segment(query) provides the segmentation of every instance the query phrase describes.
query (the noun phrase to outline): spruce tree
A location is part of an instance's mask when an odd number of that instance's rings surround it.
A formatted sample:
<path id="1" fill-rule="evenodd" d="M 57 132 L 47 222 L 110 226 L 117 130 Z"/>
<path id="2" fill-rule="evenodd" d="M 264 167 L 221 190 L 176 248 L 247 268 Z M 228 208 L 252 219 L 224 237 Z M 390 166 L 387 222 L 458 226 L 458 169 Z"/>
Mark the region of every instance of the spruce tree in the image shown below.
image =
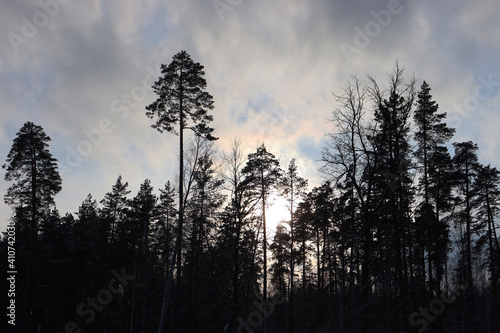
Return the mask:
<path id="1" fill-rule="evenodd" d="M 127 195 L 131 192 L 128 189 L 128 182 L 123 183 L 121 174 L 117 179 L 115 183 L 112 187 L 112 191 L 105 194 L 104 198 L 99 202 L 103 205 L 102 212 L 103 218 L 107 220 L 110 225 L 109 240 L 110 248 L 112 251 L 113 244 L 115 240 L 116 234 L 116 223 L 124 220 L 128 209 L 128 204 Z"/>
<path id="2" fill-rule="evenodd" d="M 373 145 L 379 160 L 375 167 L 375 175 L 380 181 L 375 187 L 380 205 L 376 238 L 381 242 L 381 264 L 385 272 L 384 277 L 380 282 L 383 291 L 388 300 L 384 305 L 388 314 L 393 307 L 394 317 L 408 317 L 408 307 L 395 307 L 394 304 L 408 299 L 408 289 L 407 246 L 408 240 L 406 236 L 409 228 L 410 205 L 413 195 L 411 172 L 410 122 L 414 101 L 414 79 L 405 84 L 403 77 L 403 69 L 396 64 L 394 71 L 389 76 L 389 86 L 386 92 L 375 90 L 378 86 L 373 82 L 372 94 L 378 105 L 374 113 L 375 123 L 375 133 L 373 137 Z M 389 325 L 390 318 L 385 316 L 385 325 Z M 390 294 L 398 295 L 394 299 L 388 296 Z M 398 322 L 394 329 L 401 329 Z"/>
<path id="3" fill-rule="evenodd" d="M 136 300 L 135 296 L 132 300 L 133 304 L 131 312 L 131 325 L 130 323 L 131 332 L 136 329 L 134 325 L 134 317 L 141 319 L 139 329 L 142 333 L 146 331 L 146 325 L 150 320 L 150 314 L 148 311 L 149 301 L 148 292 L 151 267 L 150 262 L 150 249 L 149 244 L 150 226 L 157 216 L 157 212 L 156 208 L 157 198 L 153 191 L 150 180 L 146 179 L 141 185 L 138 194 L 131 200 L 131 217 L 134 224 L 137 225 L 137 236 L 136 251 L 134 263 L 134 267 L 136 279 L 133 282 L 135 291 L 138 285 L 141 291 L 140 304 L 141 305 L 140 314 L 136 315 L 134 312 L 134 307 Z"/>
<path id="4" fill-rule="evenodd" d="M 429 282 L 431 297 L 434 292 L 439 293 L 439 285 L 434 282 L 432 260 L 434 250 L 433 245 L 436 241 L 432 238 L 441 234 L 436 232 L 440 221 L 435 211 L 435 207 L 431 206 L 430 190 L 431 184 L 435 184 L 436 180 L 431 178 L 430 169 L 436 161 L 432 157 L 434 153 L 439 147 L 447 142 L 453 136 L 454 130 L 448 127 L 443 121 L 447 113 L 437 113 L 439 106 L 432 99 L 429 85 L 424 81 L 418 94 L 417 107 L 414 113 L 414 120 L 416 127 L 416 131 L 414 137 L 417 144 L 417 148 L 414 153 L 417 159 L 420 168 L 420 186 L 423 192 L 423 199 L 419 212 L 423 230 L 426 232 L 425 239 L 423 244 L 427 251 L 427 258 Z M 437 271 L 439 267 L 434 267 Z"/>

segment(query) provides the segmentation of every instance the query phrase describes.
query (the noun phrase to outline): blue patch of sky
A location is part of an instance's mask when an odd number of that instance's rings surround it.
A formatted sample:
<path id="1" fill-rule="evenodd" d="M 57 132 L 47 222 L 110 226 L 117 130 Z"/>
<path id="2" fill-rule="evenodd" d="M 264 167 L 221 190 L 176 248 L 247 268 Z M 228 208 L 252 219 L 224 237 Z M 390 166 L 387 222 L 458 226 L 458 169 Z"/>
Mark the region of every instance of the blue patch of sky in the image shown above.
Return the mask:
<path id="1" fill-rule="evenodd" d="M 476 73 L 474 83 L 476 89 L 480 89 L 479 94 L 482 96 L 477 96 L 477 92 L 474 91 L 475 96 L 478 97 L 480 103 L 485 102 L 497 96 L 500 92 L 500 70 L 490 68 L 486 68 L 480 72 L 482 73 Z"/>
<path id="2" fill-rule="evenodd" d="M 244 125 L 242 124 L 246 123 L 248 117 L 248 113 L 246 110 L 244 113 L 236 114 L 233 112 L 236 116 L 236 123 L 239 125 Z"/>
<path id="3" fill-rule="evenodd" d="M 138 151 L 137 146 L 133 143 L 132 142 L 129 146 L 128 152 L 130 155 L 131 156 L 136 156 L 138 155 Z"/>
<path id="4" fill-rule="evenodd" d="M 269 109 L 268 105 L 269 105 L 271 101 L 270 97 L 263 93 L 259 93 L 256 97 L 247 101 L 246 109 L 242 110 L 231 109 L 231 118 L 235 120 L 238 125 L 242 125 L 247 122 L 250 110 L 255 113 L 258 114 L 262 112 L 272 112 L 272 110 L 267 110 Z"/>
<path id="5" fill-rule="evenodd" d="M 15 109 L 8 112 L 16 112 L 21 118 L 23 114 L 29 114 L 31 119 L 21 119 L 22 122 L 29 120 L 39 124 L 43 119 L 43 115 L 41 111 L 43 107 L 41 101 L 45 101 L 49 94 L 50 96 L 53 79 L 49 71 L 45 69 L 37 68 L 35 72 L 29 69 L 25 69 L 18 71 L 8 71 L 2 75 L 2 80 L 1 85 L 4 90 L 3 93 L 7 96 L 13 96 L 14 104 L 11 106 Z M 17 118 L 15 122 L 17 123 L 21 120 Z M 19 122 L 19 127 L 16 131 L 23 125 Z"/>
<path id="6" fill-rule="evenodd" d="M 2 125 L 8 144 L 9 148 L 12 142 L 12 141 L 16 136 L 16 134 L 20 129 L 24 123 L 19 122 L 19 119 L 18 119 L 12 118 L 14 119 L 2 119 Z"/>
<path id="7" fill-rule="evenodd" d="M 260 113 L 264 111 L 273 111 L 271 110 L 267 110 L 269 106 L 271 103 L 271 98 L 267 95 L 263 93 L 259 92 L 255 98 L 251 99 L 247 102 L 247 105 L 248 109 L 253 109 L 255 113 Z"/>
<path id="8" fill-rule="evenodd" d="M 297 142 L 298 147 L 304 156 L 314 161 L 320 160 L 321 156 L 321 152 L 326 142 L 326 138 L 322 138 L 322 139 L 318 141 L 314 137 L 310 136 L 303 136 L 298 139 L 298 144 Z"/>
<path id="9" fill-rule="evenodd" d="M 483 118 L 489 114 L 495 112 L 492 103 L 496 97 L 500 92 L 500 73 L 489 73 L 486 71 L 481 71 L 481 73 L 475 73 L 472 87 L 469 91 L 469 94 L 459 99 L 456 104 L 451 110 L 456 109 L 452 119 L 458 119 L 458 124 L 455 135 L 450 142 L 454 142 L 471 140 L 479 145 L 481 149 L 480 134 Z M 441 112 L 447 112 L 450 118 L 450 109 L 443 108 Z M 451 126 L 457 126 L 454 121 L 447 123 Z M 453 156 L 454 149 L 451 150 Z"/>
<path id="10" fill-rule="evenodd" d="M 165 37 L 173 29 L 169 28 L 167 31 L 167 26 L 165 20 L 167 17 L 166 12 L 164 6 L 159 6 L 154 12 L 154 16 L 148 21 L 144 22 L 142 26 L 139 29 L 139 34 L 141 37 L 141 42 L 147 45 L 153 46 L 159 44 L 163 41 Z"/>

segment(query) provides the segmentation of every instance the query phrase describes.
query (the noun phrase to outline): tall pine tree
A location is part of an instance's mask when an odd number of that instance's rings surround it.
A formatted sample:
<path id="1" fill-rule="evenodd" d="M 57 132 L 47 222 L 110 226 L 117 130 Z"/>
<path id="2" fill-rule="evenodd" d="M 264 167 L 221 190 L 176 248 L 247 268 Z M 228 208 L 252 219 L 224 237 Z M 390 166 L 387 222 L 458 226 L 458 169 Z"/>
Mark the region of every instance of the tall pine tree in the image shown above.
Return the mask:
<path id="1" fill-rule="evenodd" d="M 8 189 L 4 199 L 5 203 L 11 206 L 18 212 L 22 211 L 29 212 L 29 217 L 18 221 L 26 221 L 25 225 L 20 226 L 19 230 L 25 231 L 25 240 L 29 245 L 24 249 L 27 253 L 24 287 L 19 289 L 24 292 L 24 331 L 31 331 L 30 322 L 32 284 L 31 277 L 33 265 L 33 258 L 36 247 L 40 219 L 49 214 L 54 204 L 54 197 L 61 189 L 62 181 L 58 171 L 56 160 L 48 150 L 50 139 L 45 133 L 42 127 L 28 121 L 22 127 L 17 134 L 7 158 L 7 164 L 1 165 L 6 171 L 4 179 L 9 182 L 14 182 Z M 19 240 L 24 235 L 18 235 Z"/>
<path id="2" fill-rule="evenodd" d="M 424 81 L 418 94 L 417 107 L 414 113 L 414 120 L 416 127 L 414 138 L 417 143 L 417 148 L 414 153 L 417 159 L 420 173 L 420 180 L 419 185 L 423 192 L 423 201 L 420 206 L 419 212 L 421 221 L 423 228 L 426 232 L 425 238 L 422 242 L 427 251 L 427 261 L 430 292 L 431 299 L 435 293 L 439 296 L 440 287 L 435 281 L 441 279 L 433 276 L 433 268 L 432 261 L 433 253 L 436 253 L 434 238 L 442 234 L 438 229 L 441 222 L 435 208 L 431 203 L 430 187 L 438 180 L 431 177 L 430 168 L 435 167 L 433 164 L 439 161 L 432 158 L 436 151 L 453 136 L 454 130 L 448 127 L 443 121 L 446 117 L 446 113 L 437 113 L 439 106 L 432 99 L 429 85 Z M 437 265 L 434 269 L 438 270 Z"/>
<path id="3" fill-rule="evenodd" d="M 158 99 L 147 107 L 146 115 L 151 119 L 155 118 L 155 123 L 151 126 L 160 132 L 167 131 L 179 135 L 179 211 L 176 246 L 177 266 L 176 276 L 178 289 L 176 295 L 176 320 L 179 324 L 180 297 L 182 262 L 181 254 L 184 211 L 184 196 L 183 192 L 184 186 L 183 176 L 184 166 L 184 129 L 194 130 L 195 135 L 203 137 L 209 140 L 217 140 L 212 134 L 213 130 L 208 125 L 214 118 L 207 113 L 214 108 L 213 98 L 206 90 L 206 82 L 202 64 L 194 62 L 186 51 L 181 51 L 173 57 L 173 61 L 168 65 L 161 66 L 163 76 L 158 79 L 153 86 L 154 91 L 158 95 Z M 190 119 L 192 124 L 187 124 Z M 175 129 L 177 123 L 179 128 Z M 160 328 L 160 332 L 164 329 Z"/>
<path id="4" fill-rule="evenodd" d="M 279 186 L 281 191 L 281 195 L 287 200 L 289 206 L 290 216 L 290 261 L 289 265 L 290 269 L 290 291 L 289 296 L 288 319 L 288 332 L 293 333 L 293 319 L 294 285 L 294 263 L 295 259 L 294 240 L 294 231 L 295 227 L 294 222 L 294 212 L 295 206 L 304 195 L 307 187 L 307 180 L 306 180 L 298 175 L 297 168 L 295 164 L 295 159 L 292 159 L 286 171 L 282 175 L 279 181 Z"/>
<path id="5" fill-rule="evenodd" d="M 267 151 L 267 149 L 263 143 L 262 145 L 258 147 L 256 152 L 249 154 L 247 163 L 242 172 L 247 178 L 246 180 L 251 183 L 254 189 L 260 193 L 260 197 L 262 213 L 263 239 L 263 299 L 267 301 L 267 235 L 266 212 L 266 205 L 267 207 L 269 197 L 279 179 L 281 171 L 279 167 L 279 162 L 273 154 Z"/>

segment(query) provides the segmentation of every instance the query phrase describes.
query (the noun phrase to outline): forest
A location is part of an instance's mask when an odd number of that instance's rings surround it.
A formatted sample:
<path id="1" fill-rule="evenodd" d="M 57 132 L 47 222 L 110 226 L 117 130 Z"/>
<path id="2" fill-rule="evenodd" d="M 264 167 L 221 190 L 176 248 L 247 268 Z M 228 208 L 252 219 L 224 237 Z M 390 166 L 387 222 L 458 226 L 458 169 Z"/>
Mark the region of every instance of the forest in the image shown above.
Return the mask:
<path id="1" fill-rule="evenodd" d="M 164 66 L 153 88 L 157 98 L 143 111 L 164 140 L 179 140 L 179 156 L 170 159 L 178 164 L 179 178 L 168 180 L 157 189 L 145 178 L 138 193 L 131 193 L 128 182 L 119 175 L 102 199 L 84 194 L 77 213 L 59 213 L 54 199 L 64 185 L 55 159 L 49 149 L 50 135 L 40 126 L 28 120 L 13 139 L 12 147 L 2 167 L 10 186 L 3 201 L 12 208 L 12 216 L 0 242 L 2 273 L 16 266 L 15 326 L 6 324 L 4 332 L 159 332 L 498 332 L 500 325 L 500 248 L 499 243 L 500 171 L 479 161 L 477 143 L 453 141 L 455 130 L 446 124 L 446 115 L 433 98 L 429 84 L 406 77 L 398 62 L 382 82 L 369 75 L 360 78 L 354 75 L 337 91 L 331 115 L 331 132 L 319 158 L 322 166 L 318 171 L 325 182 L 311 189 L 299 172 L 294 158 L 284 166 L 263 142 L 247 155 L 241 149 L 241 138 L 234 140 L 230 150 L 221 152 L 217 147 L 218 134 L 212 129 L 214 101 L 207 88 L 204 67 L 183 50 Z M 276 196 L 286 199 L 288 218 L 271 231 L 265 215 Z M 8 276 L 1 281 L 2 290 L 10 290 Z M 8 299 L 1 298 L 4 310 L 9 307 Z"/>

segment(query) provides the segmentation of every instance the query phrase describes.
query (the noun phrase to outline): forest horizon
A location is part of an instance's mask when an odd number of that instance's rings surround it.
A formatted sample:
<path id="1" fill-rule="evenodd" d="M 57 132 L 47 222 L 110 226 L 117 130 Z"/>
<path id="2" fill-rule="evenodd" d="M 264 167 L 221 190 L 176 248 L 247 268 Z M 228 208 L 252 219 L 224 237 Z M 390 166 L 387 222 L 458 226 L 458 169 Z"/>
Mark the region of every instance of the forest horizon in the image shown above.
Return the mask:
<path id="1" fill-rule="evenodd" d="M 193 0 L 177 1 L 95 0 L 20 0 L 4 2 L 0 15 L 0 195 L 0 261 L 3 316 L 0 332 L 72 333 L 216 333 L 426 333 L 491 333 L 500 331 L 500 34 L 500 3 L 492 0 L 461 1 L 397 0 L 276 0 Z"/>
<path id="2" fill-rule="evenodd" d="M 500 289 L 500 250 L 498 237 L 500 206 L 500 173 L 495 167 L 481 164 L 477 156 L 478 145 L 471 141 L 453 142 L 455 130 L 446 124 L 446 112 L 441 112 L 425 80 L 418 88 L 415 78 L 407 78 L 397 61 L 382 84 L 370 75 L 361 79 L 353 75 L 336 97 L 331 120 L 332 128 L 320 157 L 323 184 L 309 189 L 293 158 L 284 166 L 263 143 L 245 157 L 241 147 L 243 139 L 234 139 L 230 151 L 221 152 L 216 148 L 220 135 L 210 126 L 217 121 L 210 113 L 214 102 L 206 86 L 204 66 L 193 61 L 188 53 L 180 50 L 162 70 L 153 87 L 157 97 L 144 111 L 153 122 L 151 127 L 179 143 L 179 176 L 166 182 L 157 195 L 149 179 L 145 179 L 134 197 L 121 175 L 102 199 L 88 194 L 75 214 L 58 212 L 54 199 L 63 186 L 57 161 L 50 152 L 50 138 L 41 127 L 28 120 L 17 134 L 7 158 L 5 180 L 12 183 L 3 199 L 14 211 L 1 240 L 2 250 L 9 257 L 10 290 L 20 282 L 20 293 L 9 294 L 11 305 L 16 304 L 8 323 L 12 328 L 16 322 L 25 330 L 96 331 L 255 332 L 306 332 L 323 330 L 346 332 L 423 331 L 430 329 L 439 332 L 494 332 L 499 323 Z M 285 202 L 282 221 L 271 221 L 269 206 L 278 197 Z M 187 131 L 195 134 L 187 143 L 183 138 Z"/>

